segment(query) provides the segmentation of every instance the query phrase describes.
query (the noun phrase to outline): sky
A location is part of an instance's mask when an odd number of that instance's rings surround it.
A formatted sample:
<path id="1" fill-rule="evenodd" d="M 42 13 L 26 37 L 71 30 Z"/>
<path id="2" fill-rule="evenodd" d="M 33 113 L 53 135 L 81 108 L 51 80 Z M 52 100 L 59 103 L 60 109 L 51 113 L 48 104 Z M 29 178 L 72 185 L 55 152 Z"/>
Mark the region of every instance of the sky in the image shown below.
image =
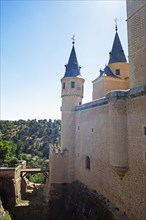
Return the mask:
<path id="1" fill-rule="evenodd" d="M 81 74 L 85 81 L 84 98 L 83 103 L 91 102 L 92 98 L 92 81 L 98 77 L 100 68 L 103 69 L 108 62 L 109 58 L 109 52 L 111 51 L 115 33 L 115 23 L 114 19 L 118 18 L 118 32 L 126 57 L 128 56 L 127 41 L 126 4 L 125 0 L 97 0 L 93 1 L 81 0 L 73 1 L 29 0 L 1 0 L 1 90 L 1 109 L 0 116 L 1 120 L 38 119 L 61 119 L 61 114 L 60 110 L 61 102 L 61 84 L 60 79 L 64 76 L 65 70 L 64 66 L 68 61 L 72 47 L 72 36 L 75 35 L 75 48 L 78 62 L 81 67 Z"/>

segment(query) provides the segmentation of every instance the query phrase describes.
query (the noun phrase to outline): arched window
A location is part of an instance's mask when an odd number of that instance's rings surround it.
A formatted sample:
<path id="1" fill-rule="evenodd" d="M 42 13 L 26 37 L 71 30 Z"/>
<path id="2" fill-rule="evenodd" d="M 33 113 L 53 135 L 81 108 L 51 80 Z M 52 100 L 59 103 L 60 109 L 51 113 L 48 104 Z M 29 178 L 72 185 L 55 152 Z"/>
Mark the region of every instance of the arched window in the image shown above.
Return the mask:
<path id="1" fill-rule="evenodd" d="M 90 160 L 89 156 L 86 156 L 85 165 L 86 169 L 89 170 L 90 170 Z"/>

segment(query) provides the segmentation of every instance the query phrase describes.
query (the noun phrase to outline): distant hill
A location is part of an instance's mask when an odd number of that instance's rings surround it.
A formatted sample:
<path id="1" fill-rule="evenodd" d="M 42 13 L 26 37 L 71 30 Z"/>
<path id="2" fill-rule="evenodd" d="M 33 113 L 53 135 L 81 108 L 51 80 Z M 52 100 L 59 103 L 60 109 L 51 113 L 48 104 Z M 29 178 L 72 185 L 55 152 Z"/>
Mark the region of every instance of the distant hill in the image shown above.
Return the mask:
<path id="1" fill-rule="evenodd" d="M 0 137 L 1 137 L 3 141 L 10 141 L 12 145 L 12 156 L 14 156 L 19 159 L 25 159 L 29 162 L 33 159 L 34 161 L 39 158 L 47 159 L 49 155 L 49 144 L 54 144 L 59 145 L 60 141 L 61 124 L 61 120 L 54 120 L 53 122 L 50 118 L 48 121 L 46 119 L 42 120 L 38 120 L 34 119 L 35 120 L 21 120 L 15 121 L 1 120 L 0 123 Z"/>

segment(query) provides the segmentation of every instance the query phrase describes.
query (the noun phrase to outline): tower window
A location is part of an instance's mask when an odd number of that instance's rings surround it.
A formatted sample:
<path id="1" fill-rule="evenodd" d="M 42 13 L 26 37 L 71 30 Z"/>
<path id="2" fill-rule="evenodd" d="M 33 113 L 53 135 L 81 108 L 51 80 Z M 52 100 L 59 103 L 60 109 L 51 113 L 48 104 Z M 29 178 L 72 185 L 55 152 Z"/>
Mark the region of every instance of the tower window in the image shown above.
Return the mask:
<path id="1" fill-rule="evenodd" d="M 116 69 L 116 75 L 120 75 L 120 69 Z"/>
<path id="2" fill-rule="evenodd" d="M 75 82 L 73 81 L 71 81 L 71 88 L 75 88 Z"/>
<path id="3" fill-rule="evenodd" d="M 65 81 L 63 84 L 63 89 L 65 89 Z"/>
<path id="4" fill-rule="evenodd" d="M 90 160 L 89 156 L 86 156 L 85 165 L 86 169 L 89 170 L 90 170 Z"/>

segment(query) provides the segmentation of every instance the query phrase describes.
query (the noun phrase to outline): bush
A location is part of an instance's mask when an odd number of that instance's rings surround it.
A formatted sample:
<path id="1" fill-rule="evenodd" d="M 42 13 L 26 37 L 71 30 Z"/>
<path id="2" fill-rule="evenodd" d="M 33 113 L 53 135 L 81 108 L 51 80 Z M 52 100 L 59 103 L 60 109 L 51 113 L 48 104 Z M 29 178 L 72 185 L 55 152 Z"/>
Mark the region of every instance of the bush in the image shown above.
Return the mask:
<path id="1" fill-rule="evenodd" d="M 19 160 L 15 157 L 12 157 L 12 158 L 6 161 L 9 167 L 14 167 L 18 165 L 19 164 Z"/>
<path id="2" fill-rule="evenodd" d="M 40 173 L 36 174 L 28 174 L 27 177 L 29 180 L 30 181 L 34 183 L 40 183 L 41 184 L 45 182 L 45 178 L 44 174 Z"/>
<path id="3" fill-rule="evenodd" d="M 7 210 L 4 215 L 0 220 L 11 220 L 11 218 Z"/>

